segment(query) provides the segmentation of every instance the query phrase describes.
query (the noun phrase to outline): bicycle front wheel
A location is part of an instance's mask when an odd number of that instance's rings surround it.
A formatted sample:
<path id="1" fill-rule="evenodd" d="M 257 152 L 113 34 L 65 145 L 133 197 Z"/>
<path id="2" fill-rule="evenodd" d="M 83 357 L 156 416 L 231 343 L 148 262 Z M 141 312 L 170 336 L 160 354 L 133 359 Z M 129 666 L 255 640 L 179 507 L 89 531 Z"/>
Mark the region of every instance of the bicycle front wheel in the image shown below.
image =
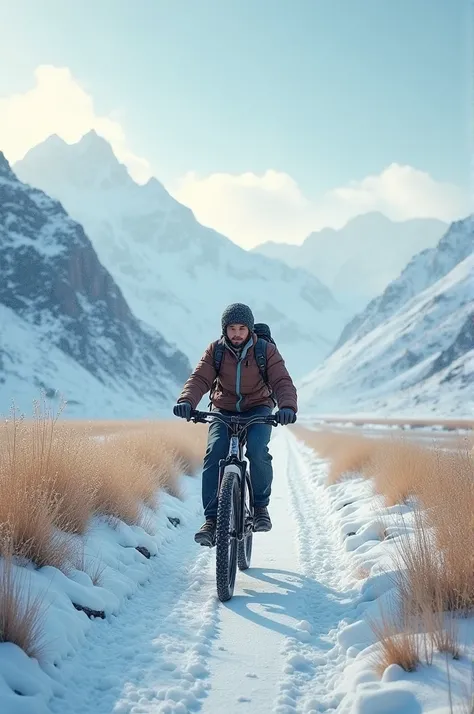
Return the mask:
<path id="1" fill-rule="evenodd" d="M 248 471 L 245 478 L 244 520 L 244 535 L 243 540 L 238 543 L 238 552 L 237 556 L 238 568 L 242 571 L 247 569 L 250 567 L 252 551 L 253 531 L 253 493 Z"/>
<path id="2" fill-rule="evenodd" d="M 216 531 L 216 580 L 218 599 L 224 602 L 232 598 L 235 582 L 237 565 L 237 532 L 240 506 L 239 501 L 240 494 L 239 483 L 239 476 L 237 472 L 227 471 L 223 477 L 218 500 L 218 505 Z"/>

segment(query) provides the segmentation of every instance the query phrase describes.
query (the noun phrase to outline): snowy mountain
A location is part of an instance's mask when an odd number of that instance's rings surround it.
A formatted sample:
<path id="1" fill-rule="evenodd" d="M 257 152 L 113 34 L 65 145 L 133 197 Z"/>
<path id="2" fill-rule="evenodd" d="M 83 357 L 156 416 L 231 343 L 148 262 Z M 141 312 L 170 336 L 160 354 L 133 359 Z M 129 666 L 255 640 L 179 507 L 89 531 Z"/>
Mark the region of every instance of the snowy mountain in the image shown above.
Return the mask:
<path id="1" fill-rule="evenodd" d="M 98 416 L 151 414 L 171 403 L 190 370 L 189 362 L 184 355 L 166 342 L 161 335 L 134 317 L 114 279 L 101 264 L 83 228 L 69 217 L 61 205 L 41 191 L 21 183 L 0 152 L 0 329 L 2 337 L 0 349 L 0 410 L 7 411 L 13 398 L 24 409 L 31 410 L 31 400 L 38 397 L 40 388 L 50 397 L 57 391 L 69 401 L 73 413 Z"/>
<path id="2" fill-rule="evenodd" d="M 391 281 L 395 279 L 413 255 L 426 248 L 434 247 L 448 227 L 445 223 L 434 219 L 417 219 L 400 222 L 393 222 L 382 214 L 374 212 L 358 216 L 350 221 L 341 230 L 325 229 L 311 234 L 302 245 L 281 244 L 270 242 L 257 246 L 254 250 L 267 256 L 281 260 L 294 267 L 304 267 L 315 275 L 330 288 L 337 300 L 349 307 L 353 313 L 364 308 L 371 299 L 382 292 Z"/>
<path id="3" fill-rule="evenodd" d="M 474 219 L 470 217 L 453 225 L 440 242 L 437 249 L 423 252 L 413 260 L 397 281 L 391 284 L 378 300 L 379 311 L 369 312 L 329 358 L 301 382 L 300 389 L 300 403 L 308 411 L 402 413 L 412 411 L 474 416 Z"/>
<path id="4" fill-rule="evenodd" d="M 472 216 L 464 220 L 453 223 L 443 236 L 435 248 L 425 250 L 413 257 L 401 274 L 394 281 L 389 284 L 382 294 L 370 302 L 364 311 L 352 319 L 344 329 L 335 347 L 335 351 L 354 335 L 359 339 L 380 324 L 386 321 L 397 312 L 415 296 L 449 273 L 457 264 L 474 251 L 474 217 Z"/>
<path id="5" fill-rule="evenodd" d="M 70 146 L 55 136 L 31 150 L 15 167 L 20 177 L 60 200 L 70 215 L 81 223 L 90 237 L 101 261 L 113 275 L 135 314 L 158 329 L 168 340 L 179 345 L 193 363 L 199 359 L 206 345 L 220 335 L 220 317 L 224 306 L 235 301 L 247 302 L 252 308 L 257 321 L 268 322 L 291 371 L 297 376 L 302 376 L 329 353 L 349 315 L 336 303 L 329 290 L 312 275 L 261 255 L 245 251 L 220 234 L 199 224 L 190 210 L 173 199 L 155 178 L 143 186 L 136 184 L 115 157 L 108 143 L 92 131 L 76 144 Z"/>

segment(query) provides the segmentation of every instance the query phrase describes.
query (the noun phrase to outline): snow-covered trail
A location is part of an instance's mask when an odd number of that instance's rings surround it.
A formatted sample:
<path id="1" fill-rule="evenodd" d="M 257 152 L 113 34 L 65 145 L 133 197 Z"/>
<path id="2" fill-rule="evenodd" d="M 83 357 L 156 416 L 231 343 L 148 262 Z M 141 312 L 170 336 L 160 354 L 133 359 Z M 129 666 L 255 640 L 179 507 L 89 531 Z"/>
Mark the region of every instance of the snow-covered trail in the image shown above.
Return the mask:
<path id="1" fill-rule="evenodd" d="M 274 527 L 270 533 L 255 536 L 251 570 L 238 574 L 234 597 L 228 604 L 219 603 L 215 594 L 214 551 L 197 547 L 192 537 L 201 520 L 197 484 L 191 500 L 193 506 L 171 542 L 165 543 L 150 569 L 150 580 L 112 621 L 95 623 L 81 651 L 63 666 L 61 678 L 68 692 L 50 704 L 53 714 L 158 714 L 200 711 L 209 714 L 244 712 L 276 712 L 280 714 L 334 712 L 339 704 L 333 693 L 346 660 L 336 645 L 338 631 L 344 620 L 352 620 L 358 598 L 355 593 L 345 592 L 340 582 L 344 571 L 341 548 L 330 520 L 334 518 L 324 489 L 313 476 L 311 464 L 301 456 L 296 441 L 285 429 L 279 429 L 272 443 L 274 462 L 274 481 L 271 511 Z"/>
<path id="2" fill-rule="evenodd" d="M 272 444 L 275 472 L 271 510 L 274 527 L 271 533 L 256 537 L 251 570 L 239 574 L 234 598 L 220 609 L 220 630 L 219 645 L 225 649 L 217 652 L 211 664 L 211 690 L 202 710 L 208 714 L 222 711 L 233 712 L 258 711 L 285 714 L 334 711 L 337 704 L 331 693 L 331 679 L 337 675 L 338 665 L 345 661 L 331 657 L 339 624 L 356 603 L 340 589 L 339 577 L 342 571 L 340 544 L 333 541 L 333 531 L 328 521 L 332 516 L 323 488 L 313 483 L 308 465 L 300 455 L 294 439 L 282 430 Z"/>

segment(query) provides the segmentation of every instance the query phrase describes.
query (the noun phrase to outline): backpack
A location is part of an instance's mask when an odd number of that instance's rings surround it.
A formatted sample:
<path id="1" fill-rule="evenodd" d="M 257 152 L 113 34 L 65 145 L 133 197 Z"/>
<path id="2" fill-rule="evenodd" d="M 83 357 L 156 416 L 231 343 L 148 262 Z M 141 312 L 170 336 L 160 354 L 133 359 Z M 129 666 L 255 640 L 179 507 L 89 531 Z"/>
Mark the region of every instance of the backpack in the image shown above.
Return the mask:
<path id="1" fill-rule="evenodd" d="M 254 325 L 254 331 L 258 338 L 255 344 L 254 349 L 255 358 L 262 378 L 270 391 L 270 396 L 276 407 L 276 402 L 274 398 L 273 393 L 268 381 L 267 364 L 267 347 L 268 343 L 277 345 L 272 337 L 270 327 L 264 323 L 258 323 Z M 222 337 L 214 348 L 213 361 L 214 359 L 214 367 L 218 377 L 224 354 L 225 348 L 225 341 Z M 217 376 L 211 391 L 211 400 L 216 386 Z"/>

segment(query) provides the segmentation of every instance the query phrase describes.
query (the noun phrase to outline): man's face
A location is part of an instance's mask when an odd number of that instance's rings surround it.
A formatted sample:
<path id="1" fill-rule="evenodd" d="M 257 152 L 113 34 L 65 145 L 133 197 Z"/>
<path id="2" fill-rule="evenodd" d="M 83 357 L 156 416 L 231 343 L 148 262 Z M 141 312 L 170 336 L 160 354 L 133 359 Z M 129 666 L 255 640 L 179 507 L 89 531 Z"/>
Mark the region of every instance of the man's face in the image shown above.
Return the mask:
<path id="1" fill-rule="evenodd" d="M 245 325 L 241 324 L 232 324 L 227 327 L 227 336 L 233 346 L 238 347 L 242 346 L 248 339 L 249 335 L 249 329 Z"/>

